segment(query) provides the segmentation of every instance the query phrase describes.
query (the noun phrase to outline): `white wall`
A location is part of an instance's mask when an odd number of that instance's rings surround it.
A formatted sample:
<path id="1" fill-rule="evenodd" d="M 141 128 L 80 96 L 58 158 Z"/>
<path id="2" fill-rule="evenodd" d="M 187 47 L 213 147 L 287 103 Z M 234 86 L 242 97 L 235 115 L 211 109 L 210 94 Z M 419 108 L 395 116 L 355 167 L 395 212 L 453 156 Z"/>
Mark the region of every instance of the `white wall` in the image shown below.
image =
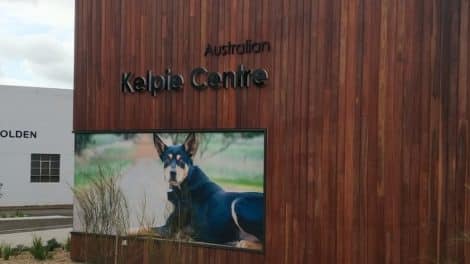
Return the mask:
<path id="1" fill-rule="evenodd" d="M 37 131 L 37 138 L 8 138 L 0 137 L 0 182 L 4 184 L 2 190 L 3 196 L 0 200 L 0 206 L 48 205 L 65 204 L 72 204 L 73 200 L 70 188 L 73 184 L 74 167 L 74 137 L 72 131 L 72 124 L 73 90 L 8 86 L 0 86 L 0 130 L 20 130 Z M 31 153 L 54 154 L 61 154 L 60 175 L 60 183 L 30 183 Z"/>

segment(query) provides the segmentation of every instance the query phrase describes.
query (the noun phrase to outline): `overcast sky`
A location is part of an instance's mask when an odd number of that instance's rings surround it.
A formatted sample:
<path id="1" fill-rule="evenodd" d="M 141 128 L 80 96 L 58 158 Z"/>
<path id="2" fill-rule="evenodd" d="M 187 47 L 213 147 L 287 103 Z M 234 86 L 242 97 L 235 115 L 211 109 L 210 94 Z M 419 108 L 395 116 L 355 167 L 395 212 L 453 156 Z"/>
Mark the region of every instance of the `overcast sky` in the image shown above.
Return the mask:
<path id="1" fill-rule="evenodd" d="M 74 5 L 74 0 L 0 0 L 0 84 L 56 88 L 73 88 Z"/>

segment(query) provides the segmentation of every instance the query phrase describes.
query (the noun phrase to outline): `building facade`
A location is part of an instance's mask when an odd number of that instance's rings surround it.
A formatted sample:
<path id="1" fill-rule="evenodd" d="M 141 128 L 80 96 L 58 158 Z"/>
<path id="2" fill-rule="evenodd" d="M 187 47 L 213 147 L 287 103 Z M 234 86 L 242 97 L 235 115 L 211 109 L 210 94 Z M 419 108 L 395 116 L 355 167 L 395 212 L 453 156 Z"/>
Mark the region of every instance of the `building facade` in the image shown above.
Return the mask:
<path id="1" fill-rule="evenodd" d="M 470 243 L 460 243 L 459 235 L 470 231 L 470 191 L 466 187 L 470 182 L 470 63 L 468 48 L 470 37 L 470 2 L 461 0 L 437 1 L 407 0 L 376 1 L 350 0 L 217 0 L 199 1 L 177 0 L 76 0 L 74 95 L 74 132 L 105 131 L 109 133 L 120 131 L 262 129 L 266 130 L 266 232 L 265 251 L 261 254 L 238 250 L 200 247 L 157 240 L 136 240 L 131 237 L 114 248 L 116 236 L 109 236 L 109 263 L 116 258 L 125 263 L 222 263 L 226 264 L 381 263 L 413 263 L 422 261 L 470 263 Z M 85 261 L 96 251 L 87 234 L 72 233 L 71 259 Z"/>
<path id="2" fill-rule="evenodd" d="M 5 86 L 1 85 L 0 90 L 0 184 L 2 184 L 0 203 L 0 207 L 44 206 L 57 205 L 72 205 L 73 167 L 73 147 L 74 143 L 72 129 L 72 105 L 73 91 L 64 89 L 37 88 L 29 87 Z"/>

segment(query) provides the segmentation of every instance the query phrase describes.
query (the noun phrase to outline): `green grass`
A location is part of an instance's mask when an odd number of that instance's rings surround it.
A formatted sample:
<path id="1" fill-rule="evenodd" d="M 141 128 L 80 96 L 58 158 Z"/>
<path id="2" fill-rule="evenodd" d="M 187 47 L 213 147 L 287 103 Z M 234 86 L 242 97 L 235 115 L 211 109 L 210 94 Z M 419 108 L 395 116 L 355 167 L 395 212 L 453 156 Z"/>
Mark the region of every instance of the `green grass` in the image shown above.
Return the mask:
<path id="1" fill-rule="evenodd" d="M 230 167 L 218 166 L 211 163 L 211 166 L 207 165 L 203 167 L 203 171 L 214 181 L 219 184 L 225 189 L 230 189 L 235 188 L 240 191 L 252 191 L 263 192 L 264 180 L 263 174 L 261 170 L 247 166 L 239 165 L 241 166 L 235 166 L 234 167 L 232 163 Z"/>
<path id="2" fill-rule="evenodd" d="M 262 170 L 258 170 L 256 167 L 254 168 L 245 165 L 245 166 L 242 165 L 237 167 L 232 165 L 224 167 L 223 165 L 218 166 L 213 164 L 209 165 L 205 165 L 201 166 L 202 170 L 208 175 L 208 177 L 214 180 L 219 179 L 225 179 L 225 181 L 230 180 L 234 182 L 238 182 L 242 184 L 246 183 L 246 185 L 258 185 L 263 186 L 263 175 Z"/>
<path id="3" fill-rule="evenodd" d="M 210 178 L 227 189 L 234 188 L 238 190 L 255 191 L 263 192 L 264 179 L 263 175 L 264 167 L 264 141 L 262 137 L 258 137 L 250 139 L 240 139 L 230 145 L 225 151 L 221 152 L 214 156 L 202 161 L 198 164 L 208 176 Z M 211 140 L 207 152 L 209 156 L 211 152 L 220 148 L 223 144 L 221 135 L 219 138 L 215 137 Z"/>
<path id="4" fill-rule="evenodd" d="M 4 213 L 0 215 L 0 218 L 12 218 L 19 217 L 17 218 L 26 217 L 30 216 L 27 214 L 25 214 L 21 211 L 18 210 L 13 213 Z"/>
<path id="5" fill-rule="evenodd" d="M 7 244 L 8 245 L 3 245 L 2 248 L 2 256 L 4 260 L 9 260 L 10 256 L 12 256 L 13 252 L 13 250 L 11 246 Z"/>
<path id="6" fill-rule="evenodd" d="M 104 150 L 102 154 L 92 158 L 85 164 L 75 164 L 75 173 L 74 182 L 75 186 L 79 186 L 89 184 L 90 180 L 94 178 L 98 175 L 100 168 L 105 168 L 110 170 L 119 172 L 125 168 L 133 162 L 130 159 L 128 154 L 130 150 L 123 148 L 110 148 Z"/>
<path id="7" fill-rule="evenodd" d="M 224 151 L 217 155 L 222 155 L 229 159 L 234 160 L 248 158 L 255 160 L 264 160 L 264 141 L 262 137 L 257 137 L 250 139 L 239 139 L 233 143 Z M 224 144 L 223 139 L 221 135 L 213 135 L 211 139 L 206 152 L 209 156 L 216 151 L 221 148 Z"/>
<path id="8" fill-rule="evenodd" d="M 225 189 L 229 190 L 234 188 L 238 190 L 239 189 L 245 191 L 264 192 L 263 187 L 263 182 L 261 177 L 261 181 L 258 177 L 253 179 L 247 178 L 242 179 L 238 178 L 234 179 L 235 178 L 213 178 L 214 181 L 220 185 Z"/>
<path id="9" fill-rule="evenodd" d="M 93 135 L 92 140 L 93 144 L 91 145 L 96 146 L 97 146 L 115 143 L 116 142 L 122 140 L 122 138 L 117 134 L 95 134 L 97 135 Z"/>
<path id="10" fill-rule="evenodd" d="M 113 171 L 120 171 L 132 163 L 128 160 L 123 160 L 121 161 L 110 161 L 101 163 L 91 164 L 85 167 L 77 167 L 75 171 L 75 178 L 74 182 L 75 186 L 80 186 L 88 184 L 90 181 L 98 175 L 100 167 L 109 169 Z"/>
<path id="11" fill-rule="evenodd" d="M 24 217 L 29 216 L 20 211 L 18 209 L 15 213 L 15 217 Z"/>

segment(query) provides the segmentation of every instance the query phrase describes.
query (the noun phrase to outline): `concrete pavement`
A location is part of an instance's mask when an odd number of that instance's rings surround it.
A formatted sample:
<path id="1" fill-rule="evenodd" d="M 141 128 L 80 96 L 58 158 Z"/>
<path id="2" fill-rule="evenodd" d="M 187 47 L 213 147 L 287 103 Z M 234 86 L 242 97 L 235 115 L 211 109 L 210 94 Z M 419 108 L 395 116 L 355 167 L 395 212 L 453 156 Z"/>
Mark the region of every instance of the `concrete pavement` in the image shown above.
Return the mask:
<path id="1" fill-rule="evenodd" d="M 64 228 L 60 229 L 45 230 L 30 232 L 25 232 L 6 234 L 0 234 L 0 245 L 4 244 L 8 244 L 14 247 L 20 244 L 26 246 L 31 246 L 33 237 L 41 237 L 44 244 L 45 243 L 54 237 L 59 243 L 65 243 L 67 239 L 70 235 L 72 228 Z"/>

